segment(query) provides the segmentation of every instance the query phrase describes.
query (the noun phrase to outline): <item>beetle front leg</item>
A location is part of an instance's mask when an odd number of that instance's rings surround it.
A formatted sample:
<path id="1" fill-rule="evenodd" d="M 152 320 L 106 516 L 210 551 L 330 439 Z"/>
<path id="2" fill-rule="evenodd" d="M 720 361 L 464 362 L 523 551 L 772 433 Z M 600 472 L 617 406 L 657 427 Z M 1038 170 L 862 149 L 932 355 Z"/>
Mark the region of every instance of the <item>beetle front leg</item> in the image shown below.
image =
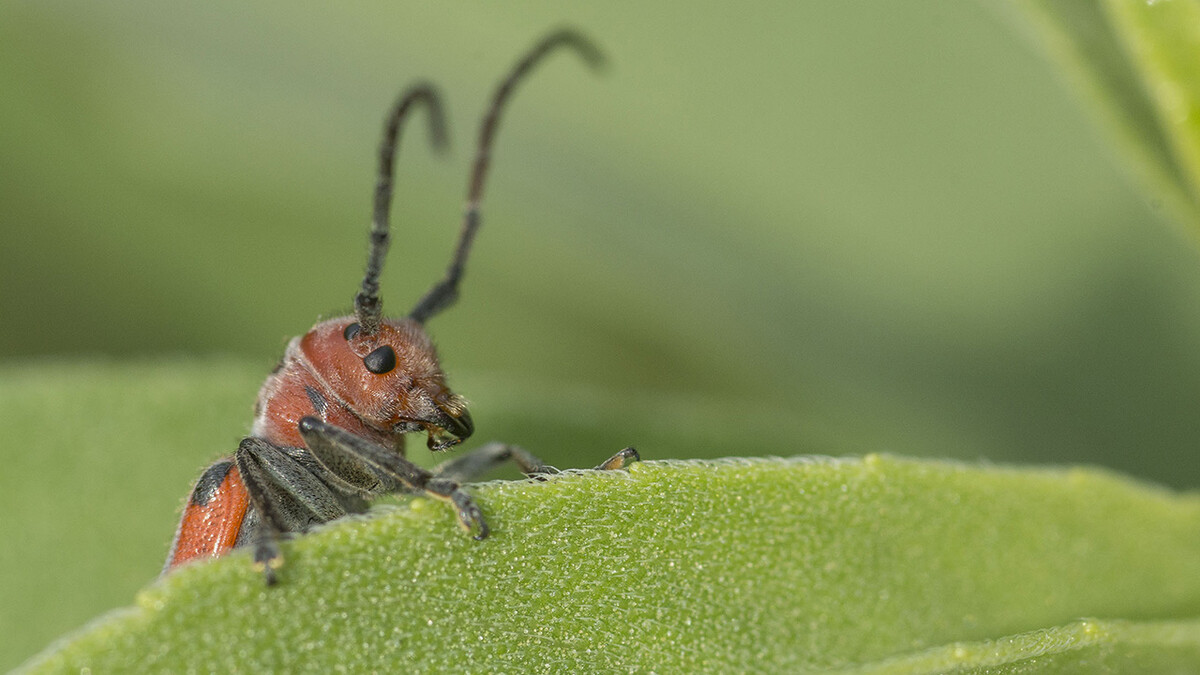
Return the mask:
<path id="1" fill-rule="evenodd" d="M 475 530 L 474 538 L 481 541 L 490 535 L 490 529 L 483 517 L 482 512 L 469 494 L 465 492 L 457 482 L 441 478 L 431 477 L 424 489 L 430 495 L 451 503 L 455 506 L 457 516 L 462 527 L 469 532 Z"/>
<path id="2" fill-rule="evenodd" d="M 490 531 L 477 505 L 456 481 L 436 477 L 430 472 L 410 462 L 396 452 L 350 432 L 310 416 L 300 419 L 299 430 L 309 450 L 343 487 L 364 492 L 373 491 L 363 482 L 370 480 L 377 486 L 381 476 L 390 480 L 393 484 L 380 491 L 394 491 L 401 485 L 450 503 L 455 507 L 459 522 L 466 531 L 476 530 L 475 539 L 485 539 Z"/>

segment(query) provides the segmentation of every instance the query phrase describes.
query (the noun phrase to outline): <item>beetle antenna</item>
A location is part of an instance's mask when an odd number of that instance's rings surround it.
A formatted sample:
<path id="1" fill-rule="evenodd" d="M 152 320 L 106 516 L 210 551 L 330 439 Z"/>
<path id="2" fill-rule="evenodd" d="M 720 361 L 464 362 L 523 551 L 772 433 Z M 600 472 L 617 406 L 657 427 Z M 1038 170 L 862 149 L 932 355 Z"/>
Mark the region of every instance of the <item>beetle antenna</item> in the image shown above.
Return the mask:
<path id="1" fill-rule="evenodd" d="M 604 64 L 604 54 L 587 38 L 574 29 L 562 29 L 546 36 L 519 60 L 507 77 L 497 86 L 491 104 L 481 124 L 477 151 L 470 180 L 462 226 L 455 254 L 443 279 L 436 283 L 417 304 L 408 316 L 420 324 L 454 303 L 458 296 L 458 286 L 476 233 L 480 225 L 480 206 L 494 138 L 505 105 L 519 82 L 545 57 L 559 47 L 570 47 L 592 68 L 598 68 Z"/>
<path id="2" fill-rule="evenodd" d="M 354 298 L 355 315 L 363 334 L 371 334 L 377 330 L 381 321 L 382 311 L 379 295 L 379 278 L 389 245 L 390 237 L 389 214 L 393 191 L 393 177 L 401 124 L 414 106 L 423 104 L 427 111 L 430 141 L 435 150 L 443 150 L 447 141 L 444 113 L 437 90 L 429 83 L 420 83 L 408 89 L 398 97 L 386 117 L 383 136 L 379 148 L 378 176 L 374 194 L 374 207 L 367 264 L 361 288 Z"/>

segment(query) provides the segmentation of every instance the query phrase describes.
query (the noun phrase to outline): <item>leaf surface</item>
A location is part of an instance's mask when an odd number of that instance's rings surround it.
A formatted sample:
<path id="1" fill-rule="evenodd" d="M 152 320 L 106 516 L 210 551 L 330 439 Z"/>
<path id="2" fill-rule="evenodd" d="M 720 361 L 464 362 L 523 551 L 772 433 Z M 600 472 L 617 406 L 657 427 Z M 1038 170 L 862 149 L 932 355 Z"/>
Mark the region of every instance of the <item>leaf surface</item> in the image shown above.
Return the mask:
<path id="1" fill-rule="evenodd" d="M 1148 653 L 1165 665 L 1195 666 L 1200 642 L 1200 500 L 1090 469 L 1030 470 L 870 456 L 862 459 L 762 459 L 644 462 L 623 473 L 572 472 L 546 482 L 493 482 L 473 488 L 496 532 L 478 543 L 456 529 L 451 511 L 442 504 L 421 499 L 334 524 L 289 543 L 280 586 L 266 589 L 244 553 L 182 569 L 141 592 L 134 608 L 115 612 L 34 660 L 29 672 L 136 672 L 350 670 L 566 672 L 585 670 L 646 672 L 761 671 L 935 672 L 1003 667 L 1002 672 L 1063 672 L 1085 661 L 1119 666 Z"/>

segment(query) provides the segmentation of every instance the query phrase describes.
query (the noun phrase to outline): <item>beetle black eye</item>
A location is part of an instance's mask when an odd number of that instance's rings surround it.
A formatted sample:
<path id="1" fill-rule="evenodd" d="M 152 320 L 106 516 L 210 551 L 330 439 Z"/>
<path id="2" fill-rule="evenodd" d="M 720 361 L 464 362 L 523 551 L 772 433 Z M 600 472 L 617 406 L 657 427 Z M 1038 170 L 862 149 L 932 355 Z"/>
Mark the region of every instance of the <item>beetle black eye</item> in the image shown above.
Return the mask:
<path id="1" fill-rule="evenodd" d="M 359 323 L 355 322 L 347 325 L 343 332 L 344 337 L 347 341 L 351 340 L 359 334 L 361 328 Z"/>
<path id="2" fill-rule="evenodd" d="M 363 358 L 363 362 L 367 369 L 373 373 L 380 374 L 384 374 L 391 371 L 396 367 L 397 361 L 396 353 L 391 346 L 385 345 L 372 351 Z"/>

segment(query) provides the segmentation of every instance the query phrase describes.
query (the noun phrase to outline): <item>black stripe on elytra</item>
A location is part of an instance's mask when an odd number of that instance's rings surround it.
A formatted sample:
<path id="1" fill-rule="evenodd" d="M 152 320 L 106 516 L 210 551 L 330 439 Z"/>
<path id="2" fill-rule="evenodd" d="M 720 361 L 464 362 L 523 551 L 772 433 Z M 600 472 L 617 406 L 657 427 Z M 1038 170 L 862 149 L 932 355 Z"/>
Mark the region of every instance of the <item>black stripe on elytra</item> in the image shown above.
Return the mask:
<path id="1" fill-rule="evenodd" d="M 211 501 L 224 481 L 228 473 L 233 466 L 233 462 L 228 460 L 222 460 L 209 467 L 197 481 L 190 498 L 190 504 L 194 506 L 203 507 Z"/>
<path id="2" fill-rule="evenodd" d="M 324 415 L 327 402 L 323 395 L 317 390 L 311 386 L 305 385 L 305 392 L 318 415 Z"/>

